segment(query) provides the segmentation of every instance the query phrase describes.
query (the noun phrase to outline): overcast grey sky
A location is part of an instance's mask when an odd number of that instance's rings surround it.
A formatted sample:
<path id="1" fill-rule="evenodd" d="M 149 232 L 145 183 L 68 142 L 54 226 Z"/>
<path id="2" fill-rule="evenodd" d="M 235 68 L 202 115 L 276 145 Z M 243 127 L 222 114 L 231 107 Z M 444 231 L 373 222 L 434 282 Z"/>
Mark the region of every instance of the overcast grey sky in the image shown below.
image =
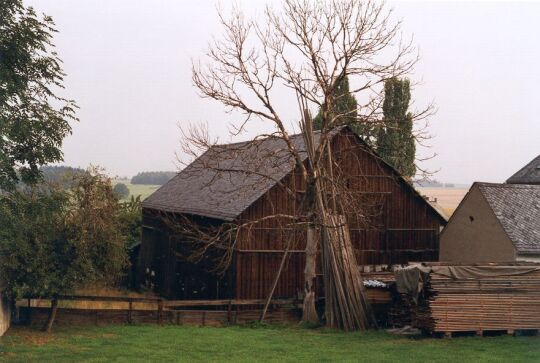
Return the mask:
<path id="1" fill-rule="evenodd" d="M 186 125 L 191 122 L 208 122 L 213 134 L 227 142 L 226 125 L 235 115 L 227 115 L 219 104 L 199 98 L 191 80 L 191 60 L 201 57 L 211 36 L 220 34 L 215 0 L 201 1 L 157 0 L 150 1 L 114 0 L 25 0 L 28 4 L 53 17 L 59 31 L 54 40 L 67 74 L 65 95 L 76 100 L 80 107 L 78 123 L 64 145 L 65 164 L 84 167 L 92 163 L 105 167 L 110 174 L 131 176 L 144 170 L 172 170 L 176 168 L 175 154 L 180 136 L 177 124 Z M 413 99 L 420 107 L 434 100 L 439 112 L 431 118 L 432 150 L 419 150 L 423 155 L 436 152 L 439 156 L 423 164 L 427 168 L 440 170 L 434 178 L 447 182 L 468 183 L 475 181 L 503 181 L 540 152 L 540 41 L 540 3 L 391 2 L 396 20 L 402 18 L 404 35 L 413 36 L 422 57 L 411 78 L 423 82 L 413 91 Z M 267 0 L 245 1 L 238 3 L 249 13 L 261 12 Z M 296 100 L 290 103 L 290 118 L 296 114 Z"/>

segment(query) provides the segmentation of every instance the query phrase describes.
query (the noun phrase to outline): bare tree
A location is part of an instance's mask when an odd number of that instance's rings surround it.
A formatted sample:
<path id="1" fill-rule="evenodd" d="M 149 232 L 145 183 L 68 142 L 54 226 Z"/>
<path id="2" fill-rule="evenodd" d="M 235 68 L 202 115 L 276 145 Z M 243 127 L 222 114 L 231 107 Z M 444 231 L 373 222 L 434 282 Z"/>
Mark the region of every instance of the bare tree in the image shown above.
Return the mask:
<path id="1" fill-rule="evenodd" d="M 383 3 L 370 0 L 284 0 L 282 9 L 278 10 L 267 7 L 261 22 L 246 19 L 240 11 L 234 10 L 228 19 L 220 14 L 225 36 L 210 45 L 205 62 L 193 65 L 193 80 L 202 97 L 218 101 L 233 111 L 240 111 L 245 117 L 244 121 L 234 126 L 230 133 L 236 135 L 242 132 L 252 120 L 261 120 L 274 127 L 271 133 L 259 135 L 250 142 L 223 146 L 210 139 L 206 128 L 192 128 L 184 132 L 184 152 L 194 157 L 206 153 L 186 169 L 188 175 L 211 169 L 221 178 L 242 174 L 244 178 L 241 188 L 254 188 L 265 182 L 276 183 L 294 199 L 299 196 L 277 176 L 281 170 L 292 170 L 299 174 L 306 189 L 299 202 L 300 207 L 290 213 L 284 213 L 276 208 L 276 213 L 264 218 L 276 220 L 283 231 L 301 230 L 307 233 L 304 308 L 304 321 L 318 321 L 315 305 L 314 286 L 316 255 L 320 252 L 325 290 L 325 318 L 329 326 L 347 330 L 364 329 L 374 323 L 366 298 L 347 228 L 353 217 L 356 223 L 368 224 L 380 214 L 379 203 L 351 192 L 347 173 L 330 147 L 330 142 L 346 117 L 335 110 L 335 88 L 346 75 L 353 85 L 351 91 L 360 100 L 357 122 L 374 126 L 380 123 L 384 81 L 407 75 L 417 61 L 416 51 L 410 42 L 402 41 L 399 22 L 393 22 Z M 200 260 L 209 254 L 210 249 L 222 251 L 217 259 L 216 268 L 225 268 L 230 262 L 238 231 L 254 229 L 262 220 L 241 224 L 225 224 L 203 227 L 185 220 L 181 224 L 173 217 L 166 218 L 174 229 L 195 247 L 190 250 L 190 258 Z M 298 101 L 299 121 L 302 137 L 292 137 L 275 96 L 285 92 Z M 285 253 L 271 293 L 271 297 L 288 252 L 298 242 L 291 231 L 284 247 Z M 319 132 L 313 132 L 311 109 L 321 109 L 322 127 Z M 249 155 L 249 160 L 231 159 L 231 154 L 238 156 Z M 418 118 L 424 118 L 429 110 L 418 112 Z M 246 152 L 250 147 L 257 152 Z"/>

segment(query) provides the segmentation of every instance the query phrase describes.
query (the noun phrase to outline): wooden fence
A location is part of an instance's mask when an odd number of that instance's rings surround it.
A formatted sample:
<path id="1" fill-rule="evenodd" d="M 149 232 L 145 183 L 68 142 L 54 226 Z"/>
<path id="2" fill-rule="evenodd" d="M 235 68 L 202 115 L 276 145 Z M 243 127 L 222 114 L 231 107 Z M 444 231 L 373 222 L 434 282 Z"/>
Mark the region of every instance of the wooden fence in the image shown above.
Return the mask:
<path id="1" fill-rule="evenodd" d="M 173 301 L 156 298 L 123 297 L 117 296 L 59 296 L 59 306 L 55 324 L 63 325 L 78 324 L 144 324 L 153 323 L 163 325 L 163 324 L 217 326 L 242 323 L 258 320 L 261 312 L 261 308 L 265 303 L 264 299 L 242 300 L 181 300 Z M 299 320 L 298 307 L 298 301 L 291 299 L 284 299 L 280 300 L 272 300 L 265 321 L 295 321 Z M 41 300 L 35 299 L 28 299 L 23 302 L 19 302 L 20 316 L 27 324 L 45 324 L 50 308 L 35 306 Z M 62 307 L 64 301 L 82 301 L 123 303 L 126 307 L 104 308 L 86 308 Z M 137 308 L 137 304 L 144 304 L 144 308 Z"/>

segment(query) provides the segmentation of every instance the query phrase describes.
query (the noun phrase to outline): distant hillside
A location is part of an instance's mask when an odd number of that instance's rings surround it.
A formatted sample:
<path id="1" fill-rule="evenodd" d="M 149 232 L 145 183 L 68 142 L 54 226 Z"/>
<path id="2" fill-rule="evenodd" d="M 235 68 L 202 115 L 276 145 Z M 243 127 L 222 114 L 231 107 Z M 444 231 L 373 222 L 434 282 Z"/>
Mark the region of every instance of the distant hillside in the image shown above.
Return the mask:
<path id="1" fill-rule="evenodd" d="M 156 171 L 152 172 L 141 172 L 134 176 L 131 180 L 131 184 L 155 185 L 162 185 L 174 177 L 178 173 L 173 171 Z"/>
<path id="2" fill-rule="evenodd" d="M 413 184 L 415 187 L 426 188 L 462 188 L 467 187 L 470 185 L 464 184 L 458 184 L 454 183 L 442 182 L 435 180 L 421 180 L 419 181 L 414 181 Z"/>
<path id="3" fill-rule="evenodd" d="M 86 173 L 86 170 L 80 168 L 67 166 L 43 166 L 39 168 L 46 183 L 63 185 L 64 188 L 68 188 L 70 186 L 71 180 L 73 176 L 82 174 Z"/>

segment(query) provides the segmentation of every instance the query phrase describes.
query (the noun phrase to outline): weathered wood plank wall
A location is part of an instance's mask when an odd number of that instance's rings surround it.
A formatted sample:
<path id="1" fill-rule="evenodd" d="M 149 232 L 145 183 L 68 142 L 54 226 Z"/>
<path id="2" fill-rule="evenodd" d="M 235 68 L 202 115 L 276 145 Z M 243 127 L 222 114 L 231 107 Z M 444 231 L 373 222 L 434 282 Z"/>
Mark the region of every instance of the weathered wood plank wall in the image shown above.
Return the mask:
<path id="1" fill-rule="evenodd" d="M 356 136 L 346 129 L 332 140 L 332 151 L 342 170 L 348 186 L 363 207 L 347 217 L 358 263 L 362 265 L 403 264 L 412 261 L 435 261 L 438 257 L 439 232 L 445 221 L 387 165 L 375 156 L 357 140 Z M 291 253 L 275 292 L 274 298 L 296 297 L 303 289 L 305 231 L 292 229 L 285 220 L 267 219 L 240 233 L 232 265 L 223 277 L 213 277 L 185 262 L 179 262 L 167 228 L 155 218 L 155 214 L 143 212 L 143 245 L 141 249 L 142 280 L 147 268 L 155 271 L 157 288 L 161 295 L 168 297 L 194 299 L 199 297 L 191 295 L 182 296 L 182 291 L 187 291 L 185 283 L 205 284 L 206 298 L 262 299 L 267 296 L 279 267 L 282 254 L 289 242 Z M 276 213 L 295 215 L 301 207 L 298 202 L 299 198 L 292 198 L 277 184 L 244 211 L 238 218 L 238 222 L 254 221 Z M 306 188 L 299 172 L 292 172 L 281 181 L 299 196 L 303 195 Z M 205 223 L 220 223 L 203 219 Z M 369 215 L 368 219 L 358 216 Z"/>
<path id="2" fill-rule="evenodd" d="M 438 257 L 438 241 L 442 220 L 427 203 L 400 179 L 390 167 L 373 155 L 356 140 L 356 136 L 350 133 L 343 133 L 334 138 L 332 148 L 334 156 L 341 166 L 340 170 L 347 171 L 348 186 L 363 200 L 364 212 L 372 215 L 367 222 L 353 215 L 347 217 L 355 250 L 359 265 L 402 264 L 412 261 L 436 261 Z M 264 298 L 269 292 L 273 279 L 277 272 L 283 251 L 288 241 L 292 239 L 292 252 L 277 287 L 274 298 L 282 298 L 295 296 L 303 290 L 303 278 L 305 238 L 302 231 L 287 229 L 286 221 L 267 219 L 241 234 L 236 257 L 236 280 L 235 297 L 240 299 L 255 298 Z M 300 207 L 295 199 L 288 195 L 277 185 L 252 205 L 238 219 L 242 221 L 253 221 L 275 213 L 292 214 Z M 297 193 L 301 193 L 306 189 L 299 174 L 294 173 L 284 178 L 283 183 Z"/>

